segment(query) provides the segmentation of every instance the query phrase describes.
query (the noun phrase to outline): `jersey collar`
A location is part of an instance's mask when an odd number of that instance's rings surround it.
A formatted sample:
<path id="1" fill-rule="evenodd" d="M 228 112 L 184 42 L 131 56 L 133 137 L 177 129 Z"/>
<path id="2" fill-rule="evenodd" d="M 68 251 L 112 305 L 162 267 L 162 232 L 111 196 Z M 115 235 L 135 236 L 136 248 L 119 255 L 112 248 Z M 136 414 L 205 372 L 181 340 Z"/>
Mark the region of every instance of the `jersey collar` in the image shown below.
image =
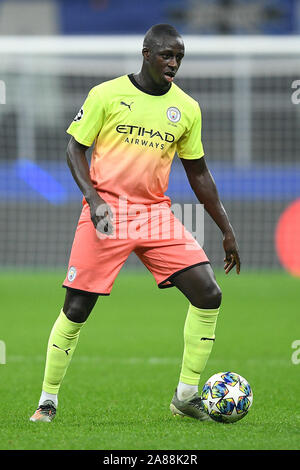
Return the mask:
<path id="1" fill-rule="evenodd" d="M 164 95 L 170 91 L 171 87 L 170 85 L 170 87 L 167 91 L 163 92 L 150 92 L 148 91 L 138 84 L 133 75 L 133 73 L 131 74 L 129 74 L 128 77 L 132 84 L 141 91 L 147 94 L 155 96 L 160 96 Z"/>

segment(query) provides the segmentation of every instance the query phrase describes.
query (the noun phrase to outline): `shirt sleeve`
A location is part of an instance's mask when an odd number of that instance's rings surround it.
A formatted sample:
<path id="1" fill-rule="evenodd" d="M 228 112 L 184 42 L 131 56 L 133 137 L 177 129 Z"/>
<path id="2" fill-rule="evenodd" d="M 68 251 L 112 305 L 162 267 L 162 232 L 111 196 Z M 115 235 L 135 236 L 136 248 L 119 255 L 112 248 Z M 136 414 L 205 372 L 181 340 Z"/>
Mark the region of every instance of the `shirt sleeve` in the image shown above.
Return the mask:
<path id="1" fill-rule="evenodd" d="M 197 159 L 201 158 L 204 154 L 203 146 L 201 138 L 201 130 L 202 126 L 201 111 L 198 103 L 195 112 L 194 119 L 191 126 L 182 136 L 177 143 L 177 151 L 179 158 L 188 159 Z"/>
<path id="2" fill-rule="evenodd" d="M 105 118 L 105 109 L 104 104 L 96 88 L 90 89 L 90 91 L 83 105 L 68 128 L 66 132 L 73 136 L 75 140 L 83 145 L 90 147 L 99 133 L 103 125 Z"/>

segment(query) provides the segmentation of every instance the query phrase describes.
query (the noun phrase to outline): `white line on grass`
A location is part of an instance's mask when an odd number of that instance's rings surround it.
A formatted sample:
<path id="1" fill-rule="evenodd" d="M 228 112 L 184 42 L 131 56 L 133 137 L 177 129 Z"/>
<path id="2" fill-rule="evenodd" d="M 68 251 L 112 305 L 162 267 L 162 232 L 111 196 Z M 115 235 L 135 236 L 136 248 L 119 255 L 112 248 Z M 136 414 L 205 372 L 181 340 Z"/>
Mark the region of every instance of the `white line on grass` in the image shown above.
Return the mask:
<path id="1" fill-rule="evenodd" d="M 141 358 L 143 357 L 130 357 L 126 358 L 98 356 L 90 355 L 92 356 L 82 355 L 75 358 L 74 356 L 74 362 L 78 362 L 85 363 L 89 362 L 110 363 L 119 363 L 131 365 L 140 364 L 160 365 L 164 365 L 176 364 L 180 363 L 180 359 L 176 358 L 166 357 L 158 358 L 160 357 Z M 28 355 L 11 355 L 7 357 L 7 363 L 40 362 L 45 362 L 45 356 L 35 355 L 32 356 Z"/>
<path id="2" fill-rule="evenodd" d="M 93 355 L 78 355 L 72 360 L 77 363 L 111 363 L 129 365 L 137 365 L 142 364 L 155 366 L 167 365 L 165 366 L 174 365 L 181 365 L 181 358 L 171 357 L 121 357 L 112 357 Z M 7 366 L 10 363 L 45 363 L 45 356 L 39 355 L 9 355 L 6 359 Z M 226 363 L 230 370 L 234 371 L 235 368 L 240 368 L 241 364 L 248 366 L 256 366 L 261 364 L 261 358 L 250 358 L 245 361 L 239 361 L 235 359 L 227 358 Z M 272 367 L 281 366 L 285 366 L 290 367 L 291 361 L 287 358 L 272 358 L 270 359 L 264 359 L 264 365 Z M 210 359 L 209 362 L 210 365 L 216 364 L 220 364 L 220 359 Z M 227 369 L 223 367 L 224 371 Z"/>

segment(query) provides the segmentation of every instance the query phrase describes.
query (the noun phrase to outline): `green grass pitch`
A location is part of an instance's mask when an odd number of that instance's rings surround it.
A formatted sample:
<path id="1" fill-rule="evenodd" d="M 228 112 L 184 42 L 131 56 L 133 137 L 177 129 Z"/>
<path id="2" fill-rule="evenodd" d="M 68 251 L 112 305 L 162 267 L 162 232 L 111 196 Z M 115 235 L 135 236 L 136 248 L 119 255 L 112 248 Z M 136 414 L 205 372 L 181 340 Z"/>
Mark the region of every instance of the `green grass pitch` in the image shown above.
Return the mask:
<path id="1" fill-rule="evenodd" d="M 254 393 L 254 402 L 249 414 L 239 422 L 229 425 L 212 422 L 202 423 L 189 418 L 171 417 L 169 404 L 178 380 L 183 346 L 183 327 L 188 304 L 186 300 L 175 288 L 159 290 L 148 272 L 133 273 L 123 270 L 117 280 L 110 297 L 101 297 L 81 334 L 79 343 L 61 389 L 57 417 L 51 424 L 29 422 L 29 418 L 36 407 L 42 383 L 46 345 L 51 327 L 58 314 L 64 298 L 64 290 L 60 286 L 64 273 L 1 273 L 1 321 L 0 340 L 5 341 L 7 350 L 6 365 L 0 365 L 1 389 L 0 426 L 0 449 L 128 449 L 166 450 L 239 449 L 300 449 L 300 411 L 299 407 L 300 383 L 300 366 L 292 363 L 292 341 L 300 340 L 299 317 L 299 280 L 282 273 L 240 273 L 242 275 L 217 273 L 217 279 L 223 290 L 223 304 L 217 327 L 214 349 L 201 380 L 201 386 L 213 373 L 230 370 L 241 374 L 250 382 Z"/>

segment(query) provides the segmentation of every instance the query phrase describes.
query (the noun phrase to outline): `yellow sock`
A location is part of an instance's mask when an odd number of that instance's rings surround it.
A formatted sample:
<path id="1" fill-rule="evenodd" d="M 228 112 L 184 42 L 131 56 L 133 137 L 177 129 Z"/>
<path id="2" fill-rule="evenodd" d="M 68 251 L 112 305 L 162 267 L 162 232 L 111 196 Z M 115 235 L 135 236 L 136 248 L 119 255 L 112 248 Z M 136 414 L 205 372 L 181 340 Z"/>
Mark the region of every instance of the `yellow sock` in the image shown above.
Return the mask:
<path id="1" fill-rule="evenodd" d="M 215 330 L 219 309 L 200 309 L 190 304 L 184 328 L 184 350 L 181 373 L 180 376 L 180 381 L 186 384 L 193 385 L 198 385 L 201 374 L 205 367 L 213 346 L 215 335 Z"/>
<path id="2" fill-rule="evenodd" d="M 44 379 L 42 388 L 46 393 L 57 394 L 70 362 L 77 344 L 81 328 L 85 323 L 76 323 L 69 320 L 64 313 L 62 309 L 55 323 L 50 334 L 48 345 L 45 370 Z"/>

